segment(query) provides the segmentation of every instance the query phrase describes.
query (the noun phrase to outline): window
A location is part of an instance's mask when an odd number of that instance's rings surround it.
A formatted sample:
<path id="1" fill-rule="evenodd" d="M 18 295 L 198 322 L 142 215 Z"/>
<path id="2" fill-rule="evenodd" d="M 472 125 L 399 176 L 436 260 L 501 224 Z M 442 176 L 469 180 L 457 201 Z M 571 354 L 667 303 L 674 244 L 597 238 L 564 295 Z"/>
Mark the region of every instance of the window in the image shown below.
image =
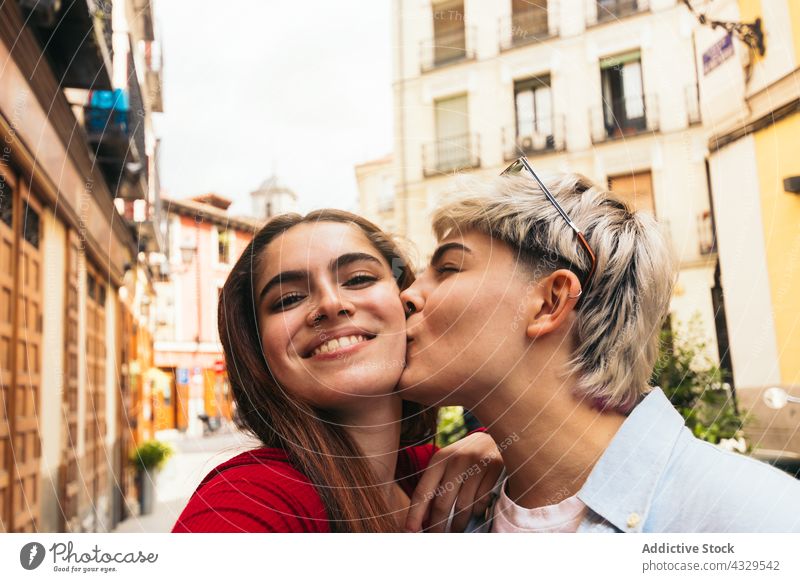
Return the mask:
<path id="1" fill-rule="evenodd" d="M 600 23 L 615 20 L 636 13 L 644 8 L 646 4 L 646 0 L 597 0 L 597 22 Z"/>
<path id="2" fill-rule="evenodd" d="M 217 227 L 218 253 L 218 263 L 223 264 L 228 264 L 230 259 L 230 235 L 228 230 L 222 227 Z"/>
<path id="3" fill-rule="evenodd" d="M 530 42 L 536 39 L 548 36 L 548 0 L 512 0 L 512 37 L 514 44 L 518 44 Z"/>
<path id="4" fill-rule="evenodd" d="M 23 239 L 34 247 L 38 249 L 40 240 L 40 218 L 38 213 L 26 202 L 23 205 Z"/>
<path id="5" fill-rule="evenodd" d="M 436 3 L 433 7 L 434 49 L 434 66 L 440 65 L 465 58 L 466 54 L 466 38 L 464 16 L 464 1 L 453 1 Z"/>
<path id="6" fill-rule="evenodd" d="M 437 140 L 436 147 L 436 168 L 440 171 L 454 170 L 469 165 L 470 159 L 470 146 L 468 116 L 468 103 L 466 94 L 454 97 L 439 100 L 435 102 L 436 131 Z"/>
<path id="7" fill-rule="evenodd" d="M 514 84 L 516 120 L 516 147 L 526 153 L 554 148 L 552 100 L 549 75 L 522 81 L 518 81 Z"/>
<path id="8" fill-rule="evenodd" d="M 647 130 L 647 124 L 642 79 L 642 71 L 639 50 L 631 53 L 604 59 L 600 62 L 601 70 L 603 109 L 603 123 L 607 138 L 611 138 L 638 133 Z"/>
<path id="9" fill-rule="evenodd" d="M 626 202 L 630 207 L 636 211 L 643 211 L 655 215 L 655 208 L 652 184 L 652 180 L 650 171 L 643 171 L 635 173 L 629 173 L 608 178 L 609 189 L 619 198 Z"/>

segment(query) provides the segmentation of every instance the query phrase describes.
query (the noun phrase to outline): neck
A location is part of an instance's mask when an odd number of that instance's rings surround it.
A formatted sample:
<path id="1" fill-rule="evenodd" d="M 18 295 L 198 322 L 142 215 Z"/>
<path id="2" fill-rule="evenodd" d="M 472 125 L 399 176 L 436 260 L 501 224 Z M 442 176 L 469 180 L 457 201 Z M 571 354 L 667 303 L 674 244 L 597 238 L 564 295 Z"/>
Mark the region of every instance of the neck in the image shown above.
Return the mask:
<path id="1" fill-rule="evenodd" d="M 553 371 L 559 367 L 549 363 L 547 366 L 522 370 L 509 377 L 491 392 L 491 398 L 485 398 L 472 409 L 500 447 L 509 477 L 506 492 L 511 500 L 523 507 L 532 508 L 555 504 L 576 494 L 583 485 L 592 469 L 608 446 L 626 417 L 616 412 L 601 412 L 592 408 L 589 402 L 572 395 L 578 379 L 573 376 L 559 376 Z"/>
<path id="2" fill-rule="evenodd" d="M 392 510 L 399 511 L 407 510 L 409 503 L 408 497 L 401 490 L 395 479 L 401 429 L 402 407 L 402 399 L 396 392 L 383 397 L 370 398 L 363 407 L 339 415 L 337 419 L 343 426 L 369 464 L 381 491 L 387 500 Z"/>

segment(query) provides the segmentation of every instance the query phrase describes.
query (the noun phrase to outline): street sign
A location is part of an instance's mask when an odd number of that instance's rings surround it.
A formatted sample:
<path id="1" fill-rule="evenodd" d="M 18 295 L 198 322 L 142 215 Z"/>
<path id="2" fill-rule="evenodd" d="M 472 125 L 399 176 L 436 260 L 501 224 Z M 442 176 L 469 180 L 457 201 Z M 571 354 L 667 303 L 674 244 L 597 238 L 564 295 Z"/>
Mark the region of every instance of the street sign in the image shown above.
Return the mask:
<path id="1" fill-rule="evenodd" d="M 176 368 L 176 384 L 189 384 L 189 372 L 188 368 Z"/>
<path id="2" fill-rule="evenodd" d="M 702 54 L 704 75 L 708 75 L 712 71 L 719 66 L 726 60 L 733 56 L 734 52 L 732 39 L 732 35 L 728 33 L 709 48 Z"/>

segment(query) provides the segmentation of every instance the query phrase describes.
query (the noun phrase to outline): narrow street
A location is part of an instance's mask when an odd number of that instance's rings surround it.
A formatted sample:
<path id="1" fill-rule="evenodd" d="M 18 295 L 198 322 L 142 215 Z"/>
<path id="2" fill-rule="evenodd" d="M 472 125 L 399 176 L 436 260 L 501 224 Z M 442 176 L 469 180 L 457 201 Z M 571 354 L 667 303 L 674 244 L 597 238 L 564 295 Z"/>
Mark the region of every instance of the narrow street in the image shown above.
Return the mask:
<path id="1" fill-rule="evenodd" d="M 156 485 L 157 497 L 153 512 L 148 515 L 131 517 L 120 523 L 113 531 L 123 533 L 163 533 L 171 531 L 173 525 L 188 500 L 204 476 L 217 465 L 245 450 L 258 446 L 258 442 L 240 432 L 222 428 L 219 433 L 205 437 L 189 437 L 177 431 L 165 431 L 159 434 L 159 440 L 170 443 L 174 447 L 175 452 L 158 476 Z"/>

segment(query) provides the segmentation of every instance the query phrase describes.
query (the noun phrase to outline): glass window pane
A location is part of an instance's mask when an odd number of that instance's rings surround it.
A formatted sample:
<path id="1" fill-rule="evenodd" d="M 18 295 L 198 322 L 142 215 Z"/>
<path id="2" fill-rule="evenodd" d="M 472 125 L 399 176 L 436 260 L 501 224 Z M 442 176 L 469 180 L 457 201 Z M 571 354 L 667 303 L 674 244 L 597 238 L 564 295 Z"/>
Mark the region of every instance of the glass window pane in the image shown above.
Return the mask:
<path id="1" fill-rule="evenodd" d="M 624 65 L 622 71 L 623 92 L 625 99 L 625 105 L 626 117 L 629 119 L 641 118 L 644 114 L 644 105 L 642 93 L 642 87 L 641 66 L 640 62 L 634 62 Z"/>
<path id="2" fill-rule="evenodd" d="M 536 126 L 540 134 L 547 136 L 552 135 L 552 104 L 550 87 L 541 87 L 535 91 Z"/>
<path id="3" fill-rule="evenodd" d="M 516 93 L 516 99 L 517 127 L 517 136 L 532 136 L 535 130 L 534 123 L 534 99 L 532 90 L 526 90 Z"/>

